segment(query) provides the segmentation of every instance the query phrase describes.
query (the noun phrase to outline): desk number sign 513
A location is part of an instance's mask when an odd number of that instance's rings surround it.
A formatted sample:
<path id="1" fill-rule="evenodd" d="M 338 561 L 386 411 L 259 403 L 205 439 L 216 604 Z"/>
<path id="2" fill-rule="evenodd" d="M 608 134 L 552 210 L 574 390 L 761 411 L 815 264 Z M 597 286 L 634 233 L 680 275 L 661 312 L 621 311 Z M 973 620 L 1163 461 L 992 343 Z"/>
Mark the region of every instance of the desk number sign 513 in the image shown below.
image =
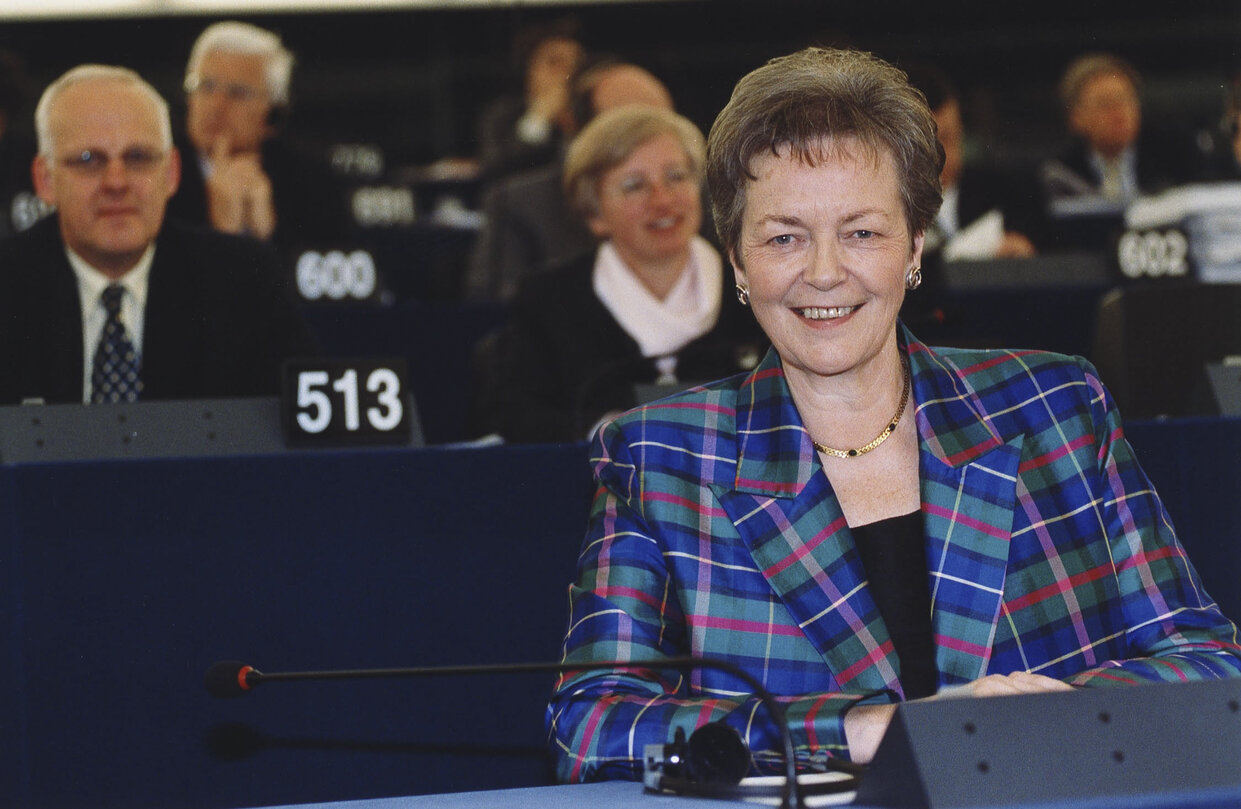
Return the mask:
<path id="1" fill-rule="evenodd" d="M 291 360 L 284 365 L 281 409 L 286 439 L 291 446 L 342 446 L 358 444 L 408 444 L 411 436 L 411 400 L 408 394 L 406 364 L 402 358 L 372 359 Z"/>

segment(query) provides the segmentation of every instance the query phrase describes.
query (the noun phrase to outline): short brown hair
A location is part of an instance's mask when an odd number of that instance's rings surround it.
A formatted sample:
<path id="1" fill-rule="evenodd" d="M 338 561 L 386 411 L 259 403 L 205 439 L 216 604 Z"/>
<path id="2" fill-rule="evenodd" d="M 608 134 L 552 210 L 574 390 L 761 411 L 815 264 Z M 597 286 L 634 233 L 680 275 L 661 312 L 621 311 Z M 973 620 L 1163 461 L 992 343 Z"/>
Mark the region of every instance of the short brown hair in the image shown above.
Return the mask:
<path id="1" fill-rule="evenodd" d="M 641 105 L 629 105 L 606 111 L 595 117 L 570 144 L 564 162 L 563 185 L 567 200 L 574 211 L 587 219 L 597 214 L 599 207 L 599 183 L 603 174 L 627 160 L 641 145 L 663 134 L 674 134 L 684 149 L 693 175 L 701 179 L 705 157 L 704 136 L 693 123 L 679 114 L 660 108 Z"/>
<path id="2" fill-rule="evenodd" d="M 761 154 L 780 155 L 785 151 L 812 166 L 825 158 L 821 145 L 827 138 L 854 137 L 877 155 L 886 149 L 895 159 L 906 223 L 913 234 L 925 232 L 943 200 L 939 177 L 945 156 L 936 134 L 934 120 L 923 95 L 910 85 L 902 71 L 869 53 L 839 49 L 809 48 L 771 61 L 742 78 L 711 128 L 707 148 L 707 181 L 720 240 L 727 254 L 735 257 L 746 200 L 746 184 L 755 179 L 750 163 Z"/>

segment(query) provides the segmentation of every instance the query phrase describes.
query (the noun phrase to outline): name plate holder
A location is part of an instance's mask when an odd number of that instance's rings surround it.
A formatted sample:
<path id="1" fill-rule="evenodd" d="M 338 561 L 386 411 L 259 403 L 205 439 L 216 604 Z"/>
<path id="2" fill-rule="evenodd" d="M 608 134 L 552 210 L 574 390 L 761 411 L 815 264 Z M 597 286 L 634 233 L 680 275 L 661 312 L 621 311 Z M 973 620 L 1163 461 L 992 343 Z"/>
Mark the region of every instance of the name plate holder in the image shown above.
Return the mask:
<path id="1" fill-rule="evenodd" d="M 281 430 L 279 399 L 274 396 L 264 397 L 175 400 L 110 404 L 51 404 L 35 403 L 0 407 L 0 463 L 31 463 L 117 459 L 139 459 L 281 453 L 286 450 Z"/>
<path id="2" fill-rule="evenodd" d="M 1221 416 L 1241 417 L 1241 356 L 1228 356 L 1222 362 L 1207 363 L 1205 369 L 1215 406 Z"/>
<path id="3" fill-rule="evenodd" d="M 1001 809 L 1005 807 L 1075 809 L 1106 807 L 1241 806 L 1241 678 L 1214 681 L 1079 689 L 1068 692 L 980 698 L 951 698 L 902 704 L 898 708 L 857 793 L 856 805 L 894 809 Z"/>

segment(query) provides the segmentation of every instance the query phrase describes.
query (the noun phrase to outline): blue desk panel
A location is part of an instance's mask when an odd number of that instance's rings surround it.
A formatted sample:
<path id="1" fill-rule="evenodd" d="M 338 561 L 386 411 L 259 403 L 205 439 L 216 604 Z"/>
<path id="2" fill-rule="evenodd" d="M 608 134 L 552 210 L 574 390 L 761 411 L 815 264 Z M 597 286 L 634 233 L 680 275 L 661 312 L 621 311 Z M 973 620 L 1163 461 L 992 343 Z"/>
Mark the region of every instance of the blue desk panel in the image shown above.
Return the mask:
<path id="1" fill-rule="evenodd" d="M 1215 598 L 1224 614 L 1236 622 L 1241 620 L 1241 418 L 1195 418 L 1163 421 L 1135 422 L 1125 425 L 1126 433 L 1142 466 L 1154 484 L 1171 516 L 1178 535 L 1199 573 L 1207 592 Z"/>
<path id="2" fill-rule="evenodd" d="M 6 752 L 0 758 L 0 805 L 45 807 L 211 807 L 337 799 L 548 783 L 542 716 L 553 678 L 549 675 L 323 683 L 275 683 L 237 700 L 214 700 L 203 690 L 203 673 L 213 661 L 236 658 L 270 671 L 549 660 L 558 658 L 572 574 L 585 520 L 591 484 L 583 446 L 432 450 L 0 467 L 3 674 L 0 713 Z"/>

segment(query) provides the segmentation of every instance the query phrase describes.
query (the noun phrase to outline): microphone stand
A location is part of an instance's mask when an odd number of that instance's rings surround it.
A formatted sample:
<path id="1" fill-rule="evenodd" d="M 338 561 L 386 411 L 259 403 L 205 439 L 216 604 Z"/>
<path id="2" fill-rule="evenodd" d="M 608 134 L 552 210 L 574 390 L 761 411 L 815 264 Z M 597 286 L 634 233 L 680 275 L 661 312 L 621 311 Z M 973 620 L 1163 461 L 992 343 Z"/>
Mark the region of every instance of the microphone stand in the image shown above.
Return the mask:
<path id="1" fill-rule="evenodd" d="M 781 736 L 785 768 L 785 782 L 781 790 L 781 809 L 804 809 L 797 778 L 795 752 L 783 709 L 770 692 L 751 674 L 731 662 L 712 658 L 683 656 L 656 659 L 550 663 L 546 662 L 489 664 L 396 668 L 263 673 L 252 667 L 235 661 L 226 661 L 213 664 L 205 674 L 205 683 L 208 691 L 216 697 L 235 697 L 246 693 L 259 683 L 282 681 L 393 678 L 439 676 L 461 676 L 648 668 L 687 671 L 702 668 L 713 668 L 732 675 L 745 682 L 775 722 Z"/>

